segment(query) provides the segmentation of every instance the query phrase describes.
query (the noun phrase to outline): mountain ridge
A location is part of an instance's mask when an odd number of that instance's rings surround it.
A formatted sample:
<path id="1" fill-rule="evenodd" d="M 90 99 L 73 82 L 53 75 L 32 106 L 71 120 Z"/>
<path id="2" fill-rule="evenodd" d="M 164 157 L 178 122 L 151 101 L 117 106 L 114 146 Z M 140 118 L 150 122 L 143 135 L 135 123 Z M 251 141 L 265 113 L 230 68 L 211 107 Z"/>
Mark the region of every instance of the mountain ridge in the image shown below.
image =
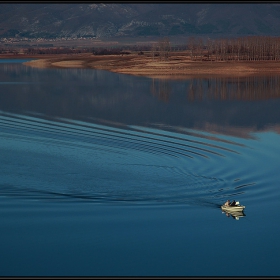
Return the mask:
<path id="1" fill-rule="evenodd" d="M 45 39 L 63 37 L 75 38 L 82 37 L 106 38 L 152 36 L 176 36 L 181 35 L 192 36 L 196 35 L 213 37 L 218 36 L 236 36 L 259 35 L 280 36 L 280 4 L 274 3 L 267 4 L 259 3 L 234 4 L 230 3 L 162 3 L 158 4 L 154 3 L 111 3 L 107 4 L 101 3 L 73 3 L 54 3 L 14 4 L 1 4 L 0 15 L 0 37 L 19 37 L 36 38 L 40 37 Z"/>

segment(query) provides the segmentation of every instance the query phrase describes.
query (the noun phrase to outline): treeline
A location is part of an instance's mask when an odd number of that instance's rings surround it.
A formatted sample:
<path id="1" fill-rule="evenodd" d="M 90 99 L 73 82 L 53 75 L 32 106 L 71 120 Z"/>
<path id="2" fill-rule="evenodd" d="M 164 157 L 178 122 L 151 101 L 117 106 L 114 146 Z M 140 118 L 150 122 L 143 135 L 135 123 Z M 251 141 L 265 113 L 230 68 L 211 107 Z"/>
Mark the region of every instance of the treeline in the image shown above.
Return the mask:
<path id="1" fill-rule="evenodd" d="M 73 48 L 63 47 L 39 47 L 17 48 L 9 49 L 11 48 L 2 48 L 0 49 L 0 53 L 12 53 L 17 54 L 21 51 L 25 54 L 60 54 L 72 54 L 87 53 L 91 53 L 95 55 L 125 55 L 130 54 L 134 51 L 138 51 L 138 54 L 144 54 L 143 50 L 147 51 L 148 47 L 147 46 L 141 47 L 137 46 L 133 46 L 129 47 L 129 46 L 125 48 L 119 48 L 107 47 L 109 48 L 101 47 L 97 47 L 81 48 L 77 48 L 71 47 Z"/>
<path id="2" fill-rule="evenodd" d="M 24 50 L 24 53 L 29 54 L 70 54 L 87 53 L 91 53 L 95 55 L 124 55 L 131 54 L 131 50 L 129 48 L 126 50 L 121 49 L 123 48 L 106 48 L 102 47 L 96 48 L 90 47 L 92 48 L 70 48 L 65 47 L 61 48 L 28 48 Z M 142 54 L 140 50 L 139 54 Z M 136 48 L 132 48 L 133 50 Z"/>
<path id="3" fill-rule="evenodd" d="M 249 36 L 245 37 L 236 38 L 212 39 L 208 39 L 205 44 L 201 38 L 189 37 L 187 41 L 187 46 L 192 60 L 199 60 L 222 61 L 242 60 L 249 61 L 274 60 L 280 60 L 280 37 L 262 36 Z"/>
<path id="4" fill-rule="evenodd" d="M 186 43 L 181 45 L 171 46 L 171 43 L 168 37 L 159 38 L 157 42 L 141 44 L 114 46 L 103 46 L 97 47 L 93 46 L 83 47 L 39 47 L 31 46 L 27 48 L 14 46 L 5 47 L 1 48 L 0 53 L 11 53 L 16 54 L 19 52 L 26 54 L 68 54 L 91 53 L 95 55 L 124 55 L 132 53 L 137 53 L 141 55 L 145 53 L 152 56 L 153 60 L 156 57 L 161 60 L 167 60 L 170 58 L 170 54 L 180 50 L 186 51 L 192 60 L 209 61 L 265 61 L 280 60 L 280 37 L 264 36 L 248 36 L 246 37 L 214 39 L 205 39 L 197 37 L 190 37 L 186 38 Z"/>
<path id="5" fill-rule="evenodd" d="M 151 49 L 151 51 L 153 59 L 154 59 L 155 56 L 159 56 L 160 60 L 168 60 L 170 55 L 171 50 L 171 46 L 170 41 L 168 37 L 164 37 L 166 38 L 161 39 L 157 42 L 152 44 Z"/>
<path id="6" fill-rule="evenodd" d="M 78 49 L 72 48 L 63 47 L 61 48 L 28 48 L 24 50 L 24 53 L 27 54 L 71 54 L 86 53 L 91 52 L 91 49 L 87 48 L 82 49 Z"/>
<path id="7" fill-rule="evenodd" d="M 121 50 L 116 49 L 98 48 L 82 48 L 84 49 L 77 48 L 73 48 L 62 47 L 58 48 L 28 48 L 25 52 L 25 53 L 30 54 L 72 54 L 87 53 L 91 53 L 97 55 L 103 55 L 116 54 L 120 54 L 122 53 Z"/>
<path id="8" fill-rule="evenodd" d="M 104 48 L 97 48 L 96 50 L 96 48 L 92 50 L 92 53 L 95 55 L 120 55 L 129 54 L 132 52 L 128 51 L 123 51 L 122 49 L 116 48 L 110 48 L 112 49 Z"/>

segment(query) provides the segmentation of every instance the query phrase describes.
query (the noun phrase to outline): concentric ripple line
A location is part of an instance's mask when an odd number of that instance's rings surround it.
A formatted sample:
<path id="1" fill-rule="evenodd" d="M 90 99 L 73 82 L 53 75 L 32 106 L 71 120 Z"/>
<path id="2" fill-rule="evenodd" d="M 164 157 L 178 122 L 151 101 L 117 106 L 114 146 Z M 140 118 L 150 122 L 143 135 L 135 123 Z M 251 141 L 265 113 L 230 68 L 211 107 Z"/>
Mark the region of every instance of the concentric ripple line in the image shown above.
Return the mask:
<path id="1" fill-rule="evenodd" d="M 238 186 L 236 186 L 235 189 L 237 189 L 244 188 L 244 187 L 256 185 L 256 183 L 254 182 L 252 183 L 245 184 Z"/>
<path id="2" fill-rule="evenodd" d="M 156 132 L 155 133 L 155 129 L 151 128 L 136 126 L 129 126 L 137 130 L 144 131 L 146 132 L 147 131 L 152 134 L 158 135 L 162 135 L 165 137 L 168 137 L 180 140 L 185 141 L 191 142 L 197 144 L 208 146 L 212 148 L 215 148 L 227 151 L 238 154 L 240 153 L 236 151 L 231 149 L 220 146 L 219 146 L 212 144 L 203 142 L 196 140 L 192 140 L 185 137 L 182 137 L 186 135 L 179 134 L 181 136 L 176 136 L 174 135 L 178 135 L 177 131 L 176 133 L 167 131 L 168 130 L 159 130 L 157 129 L 156 131 L 160 131 L 161 132 Z M 225 140 L 220 140 L 227 144 L 231 144 L 240 146 L 244 146 L 244 144 L 242 144 Z M 199 134 L 207 134 L 205 133 L 207 132 L 199 132 Z M 164 131 L 164 136 L 162 133 L 162 131 Z M 208 137 L 209 135 L 209 133 L 207 133 Z M 171 137 L 169 134 L 171 133 Z M 186 129 L 183 130 L 186 131 Z"/>
<path id="3" fill-rule="evenodd" d="M 171 137 L 160 133 L 142 132 L 137 126 L 132 126 L 130 125 L 126 127 L 130 128 L 130 130 L 122 130 L 115 128 L 114 127 L 114 131 L 122 132 L 120 133 L 123 135 L 128 135 L 134 137 L 140 138 L 142 140 L 140 141 L 145 141 L 150 140 L 155 141 L 155 138 L 147 135 L 154 135 L 159 136 L 161 137 L 156 139 L 158 142 L 163 143 L 162 145 L 173 148 L 175 144 L 177 146 L 177 150 L 180 150 L 207 158 L 207 156 L 203 154 L 188 150 L 184 149 L 185 148 L 190 148 L 195 149 L 213 154 L 221 156 L 225 156 L 221 154 L 204 148 L 203 148 L 186 144 L 187 143 L 181 143 L 188 141 L 197 144 L 209 146 L 217 148 L 224 150 L 228 150 L 234 152 L 236 151 L 234 151 L 217 146 L 211 145 L 209 145 L 205 143 L 197 141 L 187 140 L 183 138 L 175 137 Z M 100 125 L 94 124 L 85 123 L 80 121 L 72 121 L 72 120 L 69 122 L 74 123 L 78 123 L 84 127 L 92 126 L 97 127 L 95 126 L 100 127 Z M 172 139 L 179 140 L 182 142 L 176 142 L 169 140 Z M 166 143 L 171 144 L 173 145 L 171 146 L 166 144 Z M 70 121 L 68 120 L 63 119 L 68 122 Z M 100 128 L 104 130 L 104 127 Z M 106 126 L 106 130 L 108 129 Z M 110 130 L 112 129 L 110 126 Z"/>
<path id="4" fill-rule="evenodd" d="M 108 136 L 112 135 L 112 130 L 114 134 L 114 138 L 115 137 L 128 142 L 133 139 L 134 143 L 133 141 L 134 145 L 136 140 L 139 144 L 143 144 L 143 143 L 154 146 L 156 140 L 160 146 L 160 149 L 165 151 L 169 151 L 169 152 L 173 151 L 177 154 L 186 156 L 192 158 L 192 156 L 183 153 L 185 152 L 190 153 L 201 156 L 206 157 L 205 155 L 192 151 L 182 148 L 179 146 L 184 146 L 177 143 L 171 142 L 169 143 L 173 144 L 173 145 L 169 145 L 168 141 L 164 141 L 159 139 L 157 139 L 150 137 L 145 134 L 136 132 L 136 131 L 131 130 L 127 130 L 109 127 L 96 124 L 86 123 L 79 121 L 74 121 L 66 119 L 62 119 L 68 123 L 74 124 L 79 124 L 78 130 L 79 130 L 81 126 L 85 128 L 91 128 L 93 127 L 98 129 L 98 133 L 104 135 Z M 175 144 L 180 147 L 174 147 L 174 145 Z M 101 129 L 102 133 L 100 131 Z M 107 133 L 110 132 L 110 134 Z"/>
<path id="5" fill-rule="evenodd" d="M 2 126 L 11 127 L 17 126 L 20 129 L 26 131 L 26 129 L 35 132 L 55 133 L 57 138 L 58 135 L 62 136 L 83 137 L 82 141 L 85 143 L 92 143 L 94 137 L 95 140 L 104 141 L 103 143 L 108 145 L 108 141 L 110 140 L 124 148 L 129 148 L 129 147 L 140 150 L 145 149 L 154 152 L 160 148 L 161 153 L 166 153 L 173 156 L 186 156 L 192 158 L 191 154 L 208 158 L 208 156 L 203 153 L 196 152 L 196 150 L 221 156 L 225 156 L 217 152 L 197 146 L 197 145 L 210 146 L 206 143 L 186 139 L 172 135 L 172 136 L 165 134 L 161 131 L 151 131 L 151 129 L 146 129 L 144 133 L 139 127 L 131 126 L 126 126 L 131 129 L 121 129 L 95 124 L 61 118 L 57 119 L 61 122 L 57 122 L 30 117 L 16 114 L 4 114 L 12 117 L 1 116 L 1 120 Z M 195 145 L 191 145 L 184 143 L 187 141 L 197 144 Z M 215 148 L 222 149 L 221 147 L 215 145 Z M 14 119 L 18 119 L 15 124 Z M 35 122 L 37 126 L 33 126 Z"/>
<path id="6" fill-rule="evenodd" d="M 25 132 L 28 127 L 29 131 L 38 132 L 45 132 L 54 133 L 57 137 L 57 133 L 69 136 L 74 136 L 82 138 L 83 143 L 91 143 L 92 145 L 94 139 L 96 140 L 103 141 L 101 145 L 106 145 L 106 141 L 113 140 L 115 144 L 119 144 L 123 148 L 129 148 L 128 144 L 133 144 L 135 149 L 141 150 L 145 150 L 153 153 L 158 152 L 172 156 L 176 156 L 181 155 L 190 157 L 192 156 L 182 153 L 180 150 L 170 146 L 161 144 L 161 147 L 158 147 L 155 142 L 148 141 L 144 141 L 135 137 L 126 138 L 128 137 L 123 136 L 124 132 L 111 132 L 111 130 L 107 128 L 95 128 L 95 130 L 82 128 L 76 126 L 72 126 L 65 124 L 51 123 L 51 126 L 49 125 L 42 124 L 40 121 L 36 120 L 36 127 L 34 126 L 34 122 L 22 120 L 22 118 L 16 123 L 12 120 L 6 117 L 2 117 L 2 127 L 11 127 L 16 128 Z M 193 151 L 187 151 L 191 153 Z M 130 136 L 133 136 L 131 133 Z"/>
<path id="7" fill-rule="evenodd" d="M 209 144 L 201 142 L 202 141 L 196 141 L 188 139 L 185 139 L 177 136 L 170 136 L 162 133 L 156 132 L 148 132 L 149 134 L 158 136 L 164 139 L 163 141 L 174 144 L 179 144 L 174 142 L 170 140 L 165 140 L 166 139 L 173 139 L 185 142 L 190 142 L 201 145 L 205 146 L 209 146 L 215 148 L 226 150 L 234 152 L 236 152 L 228 149 L 225 149 L 221 147 L 214 145 Z M 182 143 L 179 145 L 192 148 L 207 152 L 220 156 L 225 156 L 217 152 L 212 151 L 208 149 L 202 148 L 195 146 L 190 145 L 183 143 Z M 137 129 L 135 126 L 135 130 L 139 131 L 143 131 L 142 129 Z M 144 131 L 146 132 L 147 134 L 146 128 Z"/>
<path id="8" fill-rule="evenodd" d="M 211 167 L 205 159 L 208 153 L 224 157 L 223 153 L 217 153 L 214 149 L 224 150 L 223 148 L 201 141 L 194 141 L 200 137 L 189 137 L 183 134 L 138 126 L 125 125 L 121 128 L 76 120 L 57 118 L 53 121 L 44 119 L 42 115 L 38 118 L 25 115 L 0 112 L 1 143 L 9 145 L 7 140 L 17 137 L 16 141 L 30 141 L 35 146 L 29 145 L 30 149 L 35 151 L 37 142 L 53 145 L 50 155 L 50 159 L 57 152 L 56 145 L 61 144 L 63 154 L 71 145 L 71 156 L 73 148 L 78 150 L 73 152 L 74 158 L 81 152 L 81 162 L 93 162 L 88 155 L 89 150 L 83 150 L 78 148 L 93 149 L 92 155 L 100 156 L 107 167 L 108 158 L 113 155 L 104 153 L 100 155 L 97 151 L 104 149 L 110 150 L 114 153 L 123 152 L 116 161 L 118 170 L 124 173 L 130 171 L 140 177 L 144 173 L 153 183 L 144 180 L 136 183 L 130 178 L 120 180 L 121 184 L 115 188 L 106 185 L 110 181 L 104 180 L 104 190 L 95 183 L 89 183 L 90 191 L 85 187 L 85 192 L 67 190 L 65 195 L 62 190 L 65 186 L 58 181 L 58 189 L 48 190 L 25 189 L 17 191 L 21 194 L 36 197 L 42 196 L 44 198 L 59 196 L 73 198 L 107 201 L 125 201 L 130 202 L 134 201 L 147 202 L 163 201 L 169 203 L 192 201 L 199 198 L 216 199 L 243 194 L 247 187 L 256 183 L 250 183 L 241 185 L 234 188 L 230 185 L 221 172 L 216 173 L 220 178 L 211 175 Z M 202 162 L 193 160 L 191 167 L 187 167 L 189 160 L 183 157 L 193 158 L 194 154 L 203 157 L 202 169 L 195 169 Z M 0 190 L 0 195 L 11 193 L 13 196 L 13 190 Z M 151 161 L 146 161 L 147 154 L 141 152 L 149 153 Z M 220 158 L 213 160 L 210 163 L 221 162 Z M 15 181 L 15 185 L 21 185 L 20 181 Z M 169 157 L 181 157 L 174 160 Z M 131 160 L 131 155 L 138 157 Z M 96 161 L 96 166 L 101 162 Z M 31 182 L 35 179 L 31 176 Z M 14 147 L 19 143 L 15 142 Z M 46 178 L 46 183 L 50 179 Z"/>
<path id="9" fill-rule="evenodd" d="M 82 132 L 84 137 L 85 135 L 89 136 L 102 137 L 106 137 L 106 139 L 114 139 L 115 142 L 118 139 L 122 141 L 125 140 L 127 144 L 133 140 L 133 145 L 137 142 L 143 146 L 143 144 L 147 144 L 155 149 L 155 140 L 160 146 L 161 152 L 165 151 L 171 153 L 176 156 L 176 154 L 191 157 L 185 153 L 189 153 L 205 157 L 207 156 L 185 148 L 202 149 L 188 145 L 173 142 L 159 139 L 152 138 L 137 132 L 118 129 L 110 127 L 105 127 L 100 125 L 84 123 L 81 129 L 81 122 L 79 122 L 79 127 L 72 125 L 77 122 L 66 119 L 59 119 L 64 122 L 59 124 L 48 121 L 44 121 L 28 117 L 15 116 L 21 120 L 19 122 L 22 129 L 25 126 L 32 130 L 32 129 L 38 131 L 38 127 L 44 130 L 44 131 L 53 132 L 54 130 L 59 128 L 60 134 L 62 131 L 67 134 L 73 135 L 73 131 L 75 135 L 81 135 L 76 132 Z M 34 121 L 37 123 L 36 128 L 33 129 L 34 125 L 33 126 Z M 50 128 L 49 124 L 56 125 Z M 94 127 L 97 132 L 92 130 L 93 126 Z M 13 122 L 12 125 L 16 125 Z M 129 138 L 125 137 L 129 135 Z M 204 150 L 210 152 L 212 151 Z M 71 126 L 68 124 L 71 123 Z"/>
<path id="10" fill-rule="evenodd" d="M 6 184 L 8 185 L 0 185 L 0 196 L 24 197 L 39 199 L 55 199 L 59 198 L 74 199 L 92 200 L 96 201 L 104 199 L 104 196 L 95 194 L 96 195 L 92 195 L 88 193 L 84 194 L 85 193 L 66 193 L 58 192 L 47 190 L 42 190 L 30 188 L 24 187 L 26 188 L 21 188 Z"/>
<path id="11" fill-rule="evenodd" d="M 113 140 L 115 145 L 117 144 L 124 148 L 129 148 L 127 144 L 134 145 L 133 149 L 144 150 L 155 153 L 158 152 L 172 156 L 176 156 L 181 155 L 186 156 L 191 158 L 191 156 L 183 152 L 194 153 L 191 151 L 187 151 L 182 149 L 171 147 L 170 145 L 160 144 L 160 148 L 155 141 L 148 141 L 141 139 L 131 133 L 127 133 L 123 130 L 118 129 L 114 129 L 110 127 L 105 127 L 98 125 L 86 126 L 82 126 L 84 127 L 73 125 L 71 121 L 67 120 L 67 123 L 63 122 L 59 123 L 24 116 L 20 115 L 13 114 L 12 117 L 13 118 L 2 116 L 2 126 L 17 128 L 19 130 L 23 130 L 26 134 L 26 128 L 36 133 L 41 131 L 51 133 L 55 133 L 55 136 L 62 135 L 80 137 L 84 143 L 92 143 L 93 139 L 103 141 L 102 143 L 103 145 L 108 144 L 108 140 Z M 15 124 L 14 119 L 18 119 Z M 126 137 L 129 134 L 130 138 Z M 33 124 L 36 123 L 36 126 Z"/>

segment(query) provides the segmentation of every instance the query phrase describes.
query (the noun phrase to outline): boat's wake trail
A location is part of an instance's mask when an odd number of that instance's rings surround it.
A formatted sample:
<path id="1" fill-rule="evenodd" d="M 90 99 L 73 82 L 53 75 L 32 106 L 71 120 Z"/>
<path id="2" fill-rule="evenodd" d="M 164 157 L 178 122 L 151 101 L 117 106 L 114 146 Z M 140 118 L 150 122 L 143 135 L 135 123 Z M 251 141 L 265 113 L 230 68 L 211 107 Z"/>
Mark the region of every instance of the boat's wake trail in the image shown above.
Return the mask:
<path id="1" fill-rule="evenodd" d="M 244 183 L 237 180 L 230 180 L 226 178 L 228 168 L 227 164 L 234 158 L 239 156 L 238 148 L 241 144 L 222 140 L 218 141 L 205 137 L 179 133 L 153 128 L 130 126 L 109 126 L 93 123 L 61 119 L 57 120 L 51 120 L 23 115 L 17 115 L 0 112 L 0 119 L 1 135 L 0 139 L 1 167 L 0 196 L 9 196 L 25 198 L 48 199 L 77 199 L 87 201 L 110 202 L 149 203 L 183 203 L 194 204 L 206 207 L 217 207 L 229 196 L 241 195 L 244 191 Z M 241 174 L 236 174 L 235 179 Z"/>

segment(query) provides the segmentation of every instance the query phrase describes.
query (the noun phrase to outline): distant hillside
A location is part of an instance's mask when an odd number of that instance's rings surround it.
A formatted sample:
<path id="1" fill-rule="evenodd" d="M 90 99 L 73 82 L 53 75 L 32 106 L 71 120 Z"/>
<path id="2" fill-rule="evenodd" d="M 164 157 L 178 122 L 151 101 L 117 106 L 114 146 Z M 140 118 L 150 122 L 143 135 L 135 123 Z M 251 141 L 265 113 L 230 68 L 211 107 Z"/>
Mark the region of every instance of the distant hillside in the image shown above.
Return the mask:
<path id="1" fill-rule="evenodd" d="M 280 36 L 280 4 L 232 4 L 228 3 L 214 4 L 199 4 L 179 3 L 171 4 L 166 3 L 154 4 L 125 4 L 121 3 L 111 4 L 55 4 L 38 3 L 34 4 L 0 4 L 0 37 L 56 38 L 61 37 L 94 37 L 98 38 L 121 37 L 191 35 L 224 36 L 267 35 Z"/>

